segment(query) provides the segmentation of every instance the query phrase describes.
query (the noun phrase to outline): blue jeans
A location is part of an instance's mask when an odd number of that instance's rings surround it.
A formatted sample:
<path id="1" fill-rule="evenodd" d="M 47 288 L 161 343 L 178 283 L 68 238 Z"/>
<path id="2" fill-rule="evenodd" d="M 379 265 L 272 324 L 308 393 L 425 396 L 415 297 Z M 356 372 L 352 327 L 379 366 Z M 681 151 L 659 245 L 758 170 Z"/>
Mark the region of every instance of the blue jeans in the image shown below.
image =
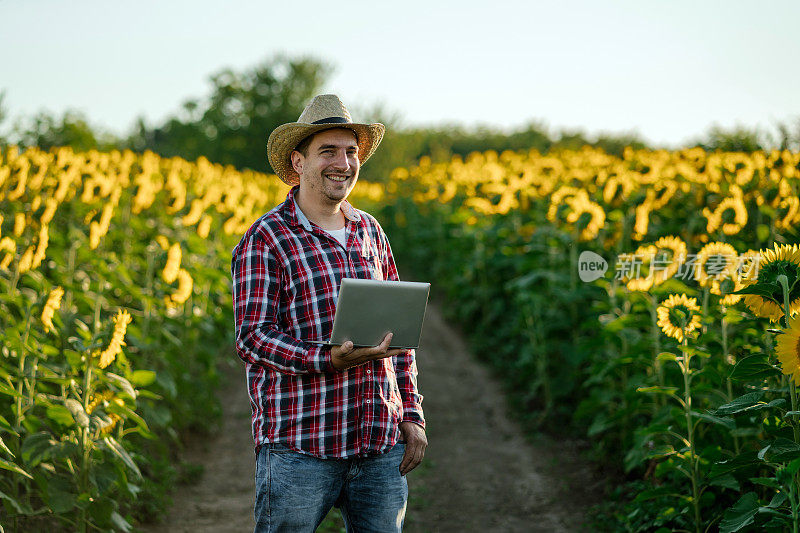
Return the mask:
<path id="1" fill-rule="evenodd" d="M 401 532 L 407 503 L 408 490 L 406 478 L 400 475 L 399 467 L 405 448 L 405 443 L 397 443 L 387 453 L 363 458 L 341 459 L 321 459 L 297 452 L 281 444 L 268 444 L 261 447 L 257 457 L 256 472 L 255 533 L 291 532 L 314 532 L 334 505 L 340 508 L 348 532 Z"/>

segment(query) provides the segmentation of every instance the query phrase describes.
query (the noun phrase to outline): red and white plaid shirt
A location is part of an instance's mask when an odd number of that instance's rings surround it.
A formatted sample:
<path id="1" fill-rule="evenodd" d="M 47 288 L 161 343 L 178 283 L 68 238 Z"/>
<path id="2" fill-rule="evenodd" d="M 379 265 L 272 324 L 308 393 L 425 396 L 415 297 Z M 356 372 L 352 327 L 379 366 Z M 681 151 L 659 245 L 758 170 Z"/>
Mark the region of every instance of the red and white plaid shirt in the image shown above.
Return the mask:
<path id="1" fill-rule="evenodd" d="M 345 217 L 346 241 L 345 248 L 332 236 L 303 217 L 294 200 L 297 185 L 289 193 L 286 200 L 256 221 L 247 231 L 232 252 L 233 303 L 235 318 L 237 354 L 245 363 L 252 414 L 252 430 L 257 453 L 261 444 L 278 442 L 298 451 L 324 458 L 340 458 L 382 453 L 394 445 L 399 437 L 399 423 L 405 421 L 425 425 L 416 378 L 415 350 L 407 350 L 398 356 L 372 361 L 339 372 L 332 366 L 329 349 L 306 342 L 325 340 L 330 337 L 340 281 L 344 277 L 397 280 L 398 276 L 388 240 L 378 222 L 369 214 L 354 208 L 345 200 L 341 207 Z"/>

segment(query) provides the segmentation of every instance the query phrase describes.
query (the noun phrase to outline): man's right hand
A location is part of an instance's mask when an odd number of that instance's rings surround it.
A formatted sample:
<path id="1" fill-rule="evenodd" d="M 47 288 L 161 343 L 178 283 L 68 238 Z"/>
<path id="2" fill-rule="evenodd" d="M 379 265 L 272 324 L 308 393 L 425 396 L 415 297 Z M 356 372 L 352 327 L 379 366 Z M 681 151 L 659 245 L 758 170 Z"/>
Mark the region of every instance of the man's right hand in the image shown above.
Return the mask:
<path id="1" fill-rule="evenodd" d="M 388 349 L 393 335 L 391 332 L 386 335 L 381 343 L 374 347 L 354 348 L 352 341 L 347 341 L 339 346 L 335 346 L 331 348 L 331 361 L 334 367 L 338 370 L 343 370 L 350 367 L 359 365 L 369 361 L 398 355 L 404 352 L 404 349 Z"/>

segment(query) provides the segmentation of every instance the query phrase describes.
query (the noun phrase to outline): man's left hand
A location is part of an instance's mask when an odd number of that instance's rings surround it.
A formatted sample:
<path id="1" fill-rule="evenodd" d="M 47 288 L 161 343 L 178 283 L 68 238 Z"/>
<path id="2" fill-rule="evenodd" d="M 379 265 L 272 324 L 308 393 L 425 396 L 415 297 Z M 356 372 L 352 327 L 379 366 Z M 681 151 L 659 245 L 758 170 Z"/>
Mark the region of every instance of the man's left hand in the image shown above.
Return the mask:
<path id="1" fill-rule="evenodd" d="M 406 444 L 404 455 L 399 467 L 400 475 L 404 476 L 420 464 L 424 456 L 425 450 L 427 446 L 427 438 L 424 429 L 415 422 L 401 422 L 399 428 Z"/>

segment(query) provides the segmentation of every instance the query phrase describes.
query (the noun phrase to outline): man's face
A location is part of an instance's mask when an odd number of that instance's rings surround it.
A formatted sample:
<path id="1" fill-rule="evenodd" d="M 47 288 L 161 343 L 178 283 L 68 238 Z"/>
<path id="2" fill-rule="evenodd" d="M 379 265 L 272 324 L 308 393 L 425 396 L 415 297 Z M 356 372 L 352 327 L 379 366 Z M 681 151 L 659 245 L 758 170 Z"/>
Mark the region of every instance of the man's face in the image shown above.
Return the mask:
<path id="1" fill-rule="evenodd" d="M 314 197 L 318 201 L 328 204 L 337 204 L 346 199 L 352 190 L 358 178 L 359 165 L 357 140 L 354 132 L 348 129 L 337 128 L 323 131 L 314 135 L 308 147 L 306 157 L 296 151 L 292 153 L 292 163 L 300 178 L 300 186 L 303 191 Z"/>

